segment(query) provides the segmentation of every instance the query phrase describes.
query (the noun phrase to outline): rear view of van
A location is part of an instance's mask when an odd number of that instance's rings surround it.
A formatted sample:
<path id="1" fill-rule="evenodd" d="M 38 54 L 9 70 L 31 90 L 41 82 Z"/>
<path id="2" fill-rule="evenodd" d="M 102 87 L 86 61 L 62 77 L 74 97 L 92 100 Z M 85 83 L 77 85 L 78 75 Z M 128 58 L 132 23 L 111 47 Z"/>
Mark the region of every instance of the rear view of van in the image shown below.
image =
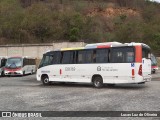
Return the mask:
<path id="1" fill-rule="evenodd" d="M 151 69 L 152 73 L 156 73 L 157 69 L 158 71 L 158 66 L 156 57 L 152 54 L 151 55 Z"/>

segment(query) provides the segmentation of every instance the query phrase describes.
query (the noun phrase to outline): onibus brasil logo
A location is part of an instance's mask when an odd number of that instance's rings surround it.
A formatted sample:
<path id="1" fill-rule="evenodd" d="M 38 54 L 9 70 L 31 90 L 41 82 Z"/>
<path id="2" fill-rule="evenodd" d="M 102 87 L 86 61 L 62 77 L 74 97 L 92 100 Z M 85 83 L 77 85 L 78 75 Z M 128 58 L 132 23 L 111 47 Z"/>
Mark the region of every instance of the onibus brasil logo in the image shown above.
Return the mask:
<path id="1" fill-rule="evenodd" d="M 8 112 L 3 112 L 1 113 L 1 117 L 42 117 L 41 113 L 37 112 L 10 112 L 6 111 Z"/>

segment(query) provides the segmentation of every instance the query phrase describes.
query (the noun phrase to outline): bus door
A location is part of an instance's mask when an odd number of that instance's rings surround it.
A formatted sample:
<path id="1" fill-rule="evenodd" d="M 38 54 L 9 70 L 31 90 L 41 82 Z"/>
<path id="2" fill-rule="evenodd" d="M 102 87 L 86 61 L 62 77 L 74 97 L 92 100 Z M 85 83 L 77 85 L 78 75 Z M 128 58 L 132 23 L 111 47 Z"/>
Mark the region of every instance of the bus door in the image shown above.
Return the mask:
<path id="1" fill-rule="evenodd" d="M 143 46 L 142 51 L 142 75 L 143 77 L 147 77 L 147 76 L 151 75 L 151 58 L 150 60 L 151 56 L 150 51 L 148 48 L 144 48 Z"/>

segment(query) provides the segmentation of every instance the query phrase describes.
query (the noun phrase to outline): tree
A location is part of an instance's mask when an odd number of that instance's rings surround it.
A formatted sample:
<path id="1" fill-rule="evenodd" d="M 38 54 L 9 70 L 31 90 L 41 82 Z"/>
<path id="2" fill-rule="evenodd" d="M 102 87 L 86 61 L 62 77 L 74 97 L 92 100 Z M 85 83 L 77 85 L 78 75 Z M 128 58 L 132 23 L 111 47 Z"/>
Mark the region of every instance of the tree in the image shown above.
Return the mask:
<path id="1" fill-rule="evenodd" d="M 34 4 L 27 9 L 25 13 L 25 17 L 23 21 L 23 30 L 27 31 L 31 36 L 35 36 L 36 38 L 40 40 L 40 42 L 45 42 L 46 38 L 50 38 L 52 35 L 52 27 L 54 27 L 53 24 L 52 18 L 52 14 L 50 10 L 49 8 L 48 10 L 48 7 L 41 3 L 36 3 L 38 4 Z"/>
<path id="2" fill-rule="evenodd" d="M 21 3 L 23 7 L 26 7 L 31 6 L 32 0 L 20 0 Z"/>
<path id="3" fill-rule="evenodd" d="M 60 17 L 61 21 L 61 24 L 63 29 L 64 39 L 69 39 L 71 41 L 76 41 L 81 39 L 83 34 L 83 30 L 85 23 L 85 18 L 82 14 L 75 12 L 67 12 L 69 11 L 62 13 Z"/>
<path id="4" fill-rule="evenodd" d="M 122 43 L 129 42 L 142 42 L 143 36 L 143 21 L 135 17 L 131 18 L 124 17 L 124 14 L 123 16 L 119 16 L 117 19 L 119 20 L 116 20 L 115 25 L 115 29 L 114 33 L 115 35 L 114 40 L 117 41 L 124 42 Z"/>
<path id="5" fill-rule="evenodd" d="M 60 4 L 63 4 L 63 0 L 60 0 Z"/>
<path id="6" fill-rule="evenodd" d="M 11 1 L 13 0 L 1 0 L 0 3 L 0 24 L 1 22 L 0 29 L 0 37 L 6 38 L 6 39 L 10 40 L 11 44 L 12 43 L 15 41 L 22 43 L 20 42 L 22 42 L 20 38 L 20 34 L 21 24 L 22 21 L 24 16 L 23 12 L 23 8 L 22 10 L 21 6 L 17 0 Z M 4 42 L 5 44 L 5 41 Z"/>

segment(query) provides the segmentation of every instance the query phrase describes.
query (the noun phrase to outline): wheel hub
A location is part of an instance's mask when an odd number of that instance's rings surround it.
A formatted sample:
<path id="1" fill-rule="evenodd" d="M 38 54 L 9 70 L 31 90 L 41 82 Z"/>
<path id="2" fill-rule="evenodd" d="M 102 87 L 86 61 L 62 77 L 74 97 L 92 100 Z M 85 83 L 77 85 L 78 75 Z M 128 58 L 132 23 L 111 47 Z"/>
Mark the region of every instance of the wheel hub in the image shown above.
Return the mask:
<path id="1" fill-rule="evenodd" d="M 99 86 L 100 82 L 100 81 L 97 80 L 95 83 L 96 86 Z"/>
<path id="2" fill-rule="evenodd" d="M 48 78 L 45 78 L 44 81 L 44 83 L 48 83 L 49 82 Z"/>

